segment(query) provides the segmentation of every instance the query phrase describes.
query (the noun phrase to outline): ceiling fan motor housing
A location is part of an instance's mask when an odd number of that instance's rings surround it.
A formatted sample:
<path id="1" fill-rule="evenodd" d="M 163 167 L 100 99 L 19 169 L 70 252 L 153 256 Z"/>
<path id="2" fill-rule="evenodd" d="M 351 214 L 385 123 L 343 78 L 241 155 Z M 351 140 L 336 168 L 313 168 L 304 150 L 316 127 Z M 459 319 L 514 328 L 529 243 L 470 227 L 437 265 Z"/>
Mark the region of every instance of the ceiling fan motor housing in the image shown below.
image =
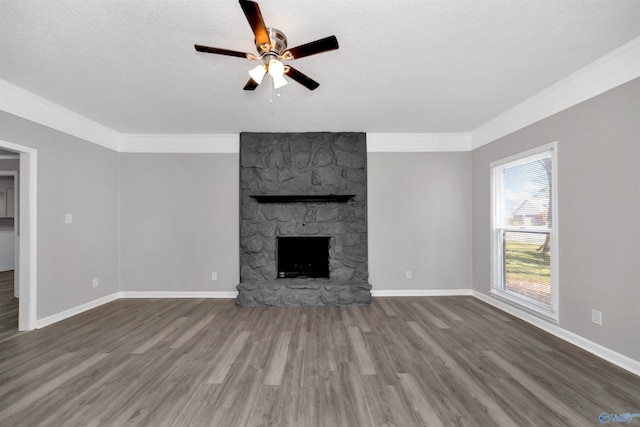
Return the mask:
<path id="1" fill-rule="evenodd" d="M 267 53 L 274 53 L 278 55 L 278 57 L 282 55 L 282 53 L 287 47 L 287 38 L 285 34 L 281 31 L 277 29 L 273 28 L 267 28 L 268 35 L 271 43 L 270 46 L 263 46 L 256 42 L 256 46 L 257 50 L 260 54 Z"/>

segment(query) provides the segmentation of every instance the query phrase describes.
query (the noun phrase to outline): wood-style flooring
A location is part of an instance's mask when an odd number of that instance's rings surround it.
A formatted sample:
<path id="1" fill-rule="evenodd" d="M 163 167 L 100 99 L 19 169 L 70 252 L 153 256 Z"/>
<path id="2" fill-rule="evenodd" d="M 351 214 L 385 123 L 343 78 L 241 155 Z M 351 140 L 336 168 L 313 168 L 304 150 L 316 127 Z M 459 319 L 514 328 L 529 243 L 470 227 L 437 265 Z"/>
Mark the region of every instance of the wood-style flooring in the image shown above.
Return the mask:
<path id="1" fill-rule="evenodd" d="M 5 338 L 16 335 L 18 324 L 18 299 L 14 297 L 14 270 L 0 272 L 0 342 Z"/>
<path id="2" fill-rule="evenodd" d="M 17 335 L 0 342 L 0 426 L 333 426 L 442 426 L 463 425 L 486 426 L 597 426 L 599 413 L 640 412 L 640 378 L 470 297 L 420 297 L 416 298 L 376 298 L 370 306 L 326 307 L 237 307 L 232 300 L 200 299 L 121 299 L 40 330 Z"/>

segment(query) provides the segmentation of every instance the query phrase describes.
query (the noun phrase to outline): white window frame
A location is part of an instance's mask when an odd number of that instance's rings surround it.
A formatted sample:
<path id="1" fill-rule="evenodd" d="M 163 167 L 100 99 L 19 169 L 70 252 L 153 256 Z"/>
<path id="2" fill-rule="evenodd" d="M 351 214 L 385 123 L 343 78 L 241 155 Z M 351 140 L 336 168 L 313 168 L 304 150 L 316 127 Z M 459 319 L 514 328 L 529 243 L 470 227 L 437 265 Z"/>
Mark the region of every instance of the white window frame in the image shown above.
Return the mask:
<path id="1" fill-rule="evenodd" d="M 558 196 L 557 173 L 557 143 L 554 142 L 490 163 L 491 188 L 491 292 L 493 296 L 514 304 L 531 312 L 555 322 L 559 322 L 559 302 L 558 263 Z M 505 226 L 500 222 L 504 217 L 504 169 L 548 157 L 550 152 L 552 161 L 551 193 L 552 211 L 552 221 L 550 233 L 550 276 L 551 281 L 550 298 L 550 304 L 547 305 L 505 289 L 504 271 L 503 262 L 504 258 L 501 234 L 505 231 L 523 231 L 526 227 Z"/>

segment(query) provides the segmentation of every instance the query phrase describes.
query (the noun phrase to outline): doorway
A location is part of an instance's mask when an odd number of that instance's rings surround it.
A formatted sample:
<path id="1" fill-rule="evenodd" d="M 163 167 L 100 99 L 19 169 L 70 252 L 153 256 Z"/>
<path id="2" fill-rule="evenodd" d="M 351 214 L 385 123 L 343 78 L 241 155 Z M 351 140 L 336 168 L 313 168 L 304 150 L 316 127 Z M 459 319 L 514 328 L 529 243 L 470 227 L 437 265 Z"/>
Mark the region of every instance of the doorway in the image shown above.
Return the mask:
<path id="1" fill-rule="evenodd" d="M 19 245 L 19 236 L 17 232 L 17 223 L 16 218 L 18 214 L 16 210 L 18 195 L 16 191 L 19 168 L 19 154 L 10 151 L 0 150 L 0 308 L 0 340 L 18 328 L 18 305 L 19 289 L 18 282 L 15 278 L 16 261 L 18 257 Z"/>
<path id="2" fill-rule="evenodd" d="M 0 139 L 0 149 L 15 153 L 8 155 L 18 156 L 19 164 L 19 170 L 15 175 L 15 180 L 18 184 L 13 200 L 17 202 L 13 208 L 16 214 L 13 220 L 15 224 L 15 231 L 18 236 L 15 254 L 14 279 L 19 297 L 18 306 L 18 331 L 34 330 L 37 326 L 37 309 L 36 305 L 37 285 L 36 280 L 37 276 L 36 251 L 37 221 L 37 150 L 33 148 L 24 146 Z"/>

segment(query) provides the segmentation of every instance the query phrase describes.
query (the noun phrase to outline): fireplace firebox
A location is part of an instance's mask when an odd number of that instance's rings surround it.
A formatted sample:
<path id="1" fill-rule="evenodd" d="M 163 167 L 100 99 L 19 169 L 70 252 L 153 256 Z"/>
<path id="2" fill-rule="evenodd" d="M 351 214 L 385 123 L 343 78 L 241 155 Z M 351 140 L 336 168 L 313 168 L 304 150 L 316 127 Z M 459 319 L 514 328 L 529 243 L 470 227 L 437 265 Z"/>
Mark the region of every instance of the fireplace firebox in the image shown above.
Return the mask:
<path id="1" fill-rule="evenodd" d="M 277 264 L 278 278 L 329 278 L 329 243 L 330 237 L 277 237 Z"/>

